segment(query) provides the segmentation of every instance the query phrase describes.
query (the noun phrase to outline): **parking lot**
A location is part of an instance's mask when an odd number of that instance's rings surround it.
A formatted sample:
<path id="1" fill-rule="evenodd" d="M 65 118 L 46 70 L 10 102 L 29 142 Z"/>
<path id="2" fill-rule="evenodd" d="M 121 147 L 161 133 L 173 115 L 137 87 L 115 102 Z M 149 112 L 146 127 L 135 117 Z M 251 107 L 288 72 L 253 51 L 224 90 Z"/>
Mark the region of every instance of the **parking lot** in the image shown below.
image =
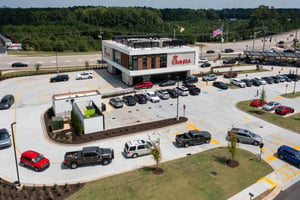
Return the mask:
<path id="1" fill-rule="evenodd" d="M 125 158 L 122 153 L 126 141 L 134 139 L 146 139 L 150 137 L 160 137 L 163 161 L 170 160 L 206 150 L 210 148 L 227 145 L 226 136 L 227 132 L 232 126 L 249 129 L 262 136 L 265 146 L 263 156 L 274 168 L 279 170 L 279 175 L 284 184 L 288 185 L 299 179 L 299 169 L 273 157 L 278 147 L 282 144 L 286 144 L 296 147 L 300 147 L 300 138 L 299 134 L 283 129 L 238 110 L 235 105 L 238 101 L 256 98 L 257 89 L 261 90 L 264 86 L 221 90 L 211 86 L 211 82 L 207 83 L 200 80 L 196 85 L 201 89 L 201 95 L 195 96 L 179 97 L 179 115 L 188 117 L 188 122 L 178 125 L 116 138 L 102 140 L 80 145 L 63 145 L 54 143 L 48 139 L 45 133 L 42 121 L 42 115 L 51 105 L 51 97 L 55 94 L 97 89 L 102 93 L 128 88 L 120 82 L 120 77 L 110 75 L 104 70 L 94 71 L 94 78 L 86 80 L 74 80 L 78 72 L 68 73 L 70 80 L 66 82 L 50 83 L 49 79 L 54 75 L 47 75 L 17 78 L 0 82 L 0 94 L 13 94 L 16 99 L 15 107 L 0 111 L 1 115 L 0 127 L 10 129 L 10 124 L 16 120 L 16 142 L 18 159 L 21 152 L 30 149 L 39 151 L 49 158 L 51 163 L 48 169 L 39 173 L 19 166 L 21 182 L 35 184 L 47 184 L 71 182 L 83 182 L 135 169 L 143 166 L 155 164 L 151 156 L 140 157 L 133 160 Z M 108 110 L 104 112 L 106 120 L 106 128 L 113 128 L 121 126 L 141 123 L 173 117 L 177 114 L 177 99 L 162 100 L 158 103 L 150 103 L 130 107 L 125 105 L 122 109 L 115 109 L 108 104 L 109 98 L 103 100 Z M 66 169 L 62 164 L 64 153 L 68 151 L 78 150 L 87 145 L 99 145 L 103 147 L 110 147 L 114 149 L 116 156 L 110 165 L 105 166 L 97 165 L 82 167 L 75 170 Z M 212 143 L 186 148 L 179 148 L 174 145 L 174 139 L 176 134 L 185 132 L 190 129 L 208 130 L 212 135 Z M 275 100 L 295 108 L 296 113 L 300 111 L 299 98 L 293 99 L 286 99 L 279 95 L 293 90 L 293 82 L 285 83 L 264 85 L 268 101 Z M 0 150 L 1 163 L 0 170 L 1 177 L 16 181 L 16 176 L 13 152 L 13 148 Z M 259 153 L 259 147 L 239 143 L 239 146 L 255 153 Z M 248 78 L 259 76 L 264 76 L 278 73 L 278 68 L 271 72 L 249 74 Z M 218 77 L 219 80 L 229 83 L 228 79 Z M 156 84 L 151 90 L 155 90 L 159 88 Z M 138 92 L 144 93 L 144 89 Z"/>

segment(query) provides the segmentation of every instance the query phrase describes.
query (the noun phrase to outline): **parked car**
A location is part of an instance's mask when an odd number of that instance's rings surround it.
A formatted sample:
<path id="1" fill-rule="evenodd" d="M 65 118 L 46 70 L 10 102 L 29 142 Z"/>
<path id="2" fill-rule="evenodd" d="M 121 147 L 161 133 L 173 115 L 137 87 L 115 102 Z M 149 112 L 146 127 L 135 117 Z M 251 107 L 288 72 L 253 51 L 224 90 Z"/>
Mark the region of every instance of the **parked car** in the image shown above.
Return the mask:
<path id="1" fill-rule="evenodd" d="M 230 82 L 234 85 L 239 86 L 241 88 L 245 88 L 246 86 L 245 82 L 241 81 L 241 80 L 236 78 L 232 78 Z"/>
<path id="2" fill-rule="evenodd" d="M 300 151 L 297 150 L 289 146 L 285 145 L 282 145 L 278 148 L 277 153 L 278 157 L 283 160 L 285 160 L 294 165 L 300 168 Z"/>
<path id="3" fill-rule="evenodd" d="M 115 108 L 122 108 L 123 106 L 123 101 L 118 97 L 114 97 L 109 100 L 109 104 L 113 106 Z"/>
<path id="4" fill-rule="evenodd" d="M 201 59 L 200 57 L 198 62 L 200 63 L 204 63 L 208 62 L 208 59 L 206 57 L 202 57 Z"/>
<path id="5" fill-rule="evenodd" d="M 197 83 L 198 81 L 198 77 L 196 76 L 190 76 L 186 77 L 183 81 L 183 83 Z"/>
<path id="6" fill-rule="evenodd" d="M 273 83 L 280 83 L 280 80 L 278 76 L 270 76 L 271 79 L 273 79 Z"/>
<path id="7" fill-rule="evenodd" d="M 262 99 L 255 99 L 251 101 L 253 102 L 250 103 L 250 106 L 256 107 L 260 107 L 268 103 L 265 101 L 260 100 Z"/>
<path id="8" fill-rule="evenodd" d="M 296 81 L 300 80 L 300 75 L 294 74 L 287 74 L 287 75 L 292 81 Z"/>
<path id="9" fill-rule="evenodd" d="M 146 91 L 145 94 L 146 97 L 148 98 L 146 99 L 153 103 L 157 103 L 160 102 L 160 99 L 154 91 Z"/>
<path id="10" fill-rule="evenodd" d="M 176 87 L 175 89 L 177 93 L 181 96 L 188 96 L 189 90 L 187 87 L 182 86 L 180 87 Z"/>
<path id="11" fill-rule="evenodd" d="M 201 93 L 201 89 L 195 86 L 196 87 L 190 87 L 189 90 L 189 94 L 195 96 L 195 95 L 199 95 Z"/>
<path id="12" fill-rule="evenodd" d="M 144 81 L 135 85 L 135 89 L 139 89 L 152 88 L 153 87 L 153 83 L 150 81 Z"/>
<path id="13" fill-rule="evenodd" d="M 261 82 L 259 80 L 255 79 L 251 79 L 253 87 L 254 86 L 260 86 L 261 84 Z"/>
<path id="14" fill-rule="evenodd" d="M 223 60 L 223 64 L 235 64 L 236 62 L 236 60 L 234 59 L 226 59 L 228 60 Z"/>
<path id="15" fill-rule="evenodd" d="M 174 80 L 166 80 L 159 83 L 160 88 L 161 87 L 170 86 L 172 86 L 176 84 L 176 81 Z"/>
<path id="16" fill-rule="evenodd" d="M 101 163 L 105 165 L 109 164 L 114 158 L 114 150 L 110 148 L 101 148 L 97 146 L 90 146 L 88 147 L 83 147 L 82 150 L 74 151 L 65 153 L 64 158 L 63 164 L 66 166 L 70 167 L 72 169 L 76 169 L 79 165 L 83 165 Z"/>
<path id="17" fill-rule="evenodd" d="M 166 89 L 168 92 L 171 98 L 177 98 L 179 95 L 176 89 L 174 88 L 172 89 Z"/>
<path id="18" fill-rule="evenodd" d="M 213 50 L 207 50 L 206 53 L 209 54 L 215 53 L 215 51 Z"/>
<path id="19" fill-rule="evenodd" d="M 16 62 L 12 64 L 11 67 L 28 67 L 28 64 L 20 62 Z"/>
<path id="20" fill-rule="evenodd" d="M 210 67 L 212 65 L 210 63 L 206 62 L 207 63 L 202 63 L 200 66 L 200 67 L 205 68 L 206 67 Z"/>
<path id="21" fill-rule="evenodd" d="M 153 146 L 151 142 L 150 141 L 140 140 L 133 140 L 125 143 L 124 151 L 123 151 L 125 156 L 127 157 L 136 158 L 136 157 L 150 154 L 151 149 Z"/>
<path id="22" fill-rule="evenodd" d="M 243 143 L 252 144 L 256 146 L 257 146 L 262 143 L 262 137 L 254 133 L 253 132 L 246 129 L 238 128 L 233 127 L 228 133 L 228 137 L 232 136 L 229 134 L 235 134 L 237 139 L 237 142 Z"/>
<path id="23" fill-rule="evenodd" d="M 295 53 L 295 50 L 291 49 L 286 49 L 282 51 L 285 53 Z"/>
<path id="24" fill-rule="evenodd" d="M 223 75 L 224 78 L 236 78 L 238 75 L 238 73 L 236 72 L 225 72 Z"/>
<path id="25" fill-rule="evenodd" d="M 279 106 L 280 106 L 282 105 L 278 102 L 272 101 L 268 102 L 267 104 L 263 105 L 262 109 L 268 111 L 272 111 L 278 107 Z"/>
<path id="26" fill-rule="evenodd" d="M 49 159 L 45 157 L 41 154 L 35 151 L 31 150 L 27 150 L 21 154 L 20 161 L 20 165 L 23 166 L 29 167 L 34 169 L 34 171 L 40 171 L 46 169 L 48 166 L 49 168 L 50 163 Z"/>
<path id="27" fill-rule="evenodd" d="M 285 78 L 283 76 L 279 75 L 277 75 L 278 78 L 280 82 L 285 82 Z"/>
<path id="28" fill-rule="evenodd" d="M 188 88 L 195 87 L 196 87 L 193 83 L 185 82 L 183 82 L 182 85 L 183 86 Z"/>
<path id="29" fill-rule="evenodd" d="M 229 49 L 224 49 L 223 52 L 228 53 L 233 53 L 235 51 L 233 49 L 227 48 Z"/>
<path id="30" fill-rule="evenodd" d="M 156 93 L 158 97 L 159 95 L 160 99 L 165 100 L 169 99 L 169 93 L 165 90 L 157 90 Z"/>
<path id="31" fill-rule="evenodd" d="M 14 101 L 14 96 L 9 94 L 10 95 L 6 95 L 1 99 L 0 104 L 0 110 L 7 109 L 8 109 L 13 105 L 15 100 Z"/>
<path id="32" fill-rule="evenodd" d="M 50 82 L 55 82 L 68 81 L 69 80 L 69 76 L 66 74 L 59 74 L 55 76 L 50 78 Z"/>
<path id="33" fill-rule="evenodd" d="M 262 79 L 266 81 L 266 83 L 270 84 L 274 83 L 274 80 L 270 77 L 262 77 Z"/>
<path id="34" fill-rule="evenodd" d="M 246 85 L 247 87 L 251 87 L 253 85 L 253 81 L 250 79 L 244 79 L 240 80 L 243 81 Z"/>
<path id="35" fill-rule="evenodd" d="M 284 41 L 279 41 L 278 44 L 284 44 Z"/>
<path id="36" fill-rule="evenodd" d="M 136 101 L 134 97 L 131 95 L 125 95 L 127 96 L 123 96 L 122 99 L 124 103 L 128 106 L 135 106 L 136 105 Z"/>
<path id="37" fill-rule="evenodd" d="M 142 104 L 146 104 L 147 102 L 147 98 L 145 94 L 135 94 L 134 97 L 137 103 Z"/>
<path id="38" fill-rule="evenodd" d="M 217 79 L 217 75 L 215 74 L 208 74 L 202 77 L 203 82 L 204 81 L 213 81 Z"/>
<path id="39" fill-rule="evenodd" d="M 283 74 L 281 75 L 280 76 L 284 78 L 286 82 L 291 82 L 292 81 L 287 75 Z"/>
<path id="40" fill-rule="evenodd" d="M 12 145 L 10 136 L 7 129 L 3 128 L 1 129 L 0 130 L 0 148 L 4 148 L 9 147 Z"/>
<path id="41" fill-rule="evenodd" d="M 205 143 L 210 143 L 211 139 L 211 134 L 207 131 L 189 130 L 188 132 L 181 134 L 179 134 L 175 136 L 175 140 L 177 145 L 183 147 L 188 147 L 192 145 L 204 144 Z"/>
<path id="42" fill-rule="evenodd" d="M 93 72 L 91 72 L 85 71 L 87 72 L 82 72 L 78 75 L 76 76 L 76 80 L 88 79 L 92 79 L 93 77 Z"/>
<path id="43" fill-rule="evenodd" d="M 214 83 L 213 81 L 213 86 L 214 86 L 221 89 L 226 90 L 228 89 L 228 86 L 223 82 L 219 81 L 215 81 Z"/>
<path id="44" fill-rule="evenodd" d="M 285 115 L 290 113 L 294 113 L 294 109 L 290 107 L 284 106 L 280 106 L 275 109 L 275 113 L 281 115 Z"/>
<path id="45" fill-rule="evenodd" d="M 256 77 L 252 79 L 259 81 L 261 85 L 266 85 L 267 84 L 265 80 L 264 80 L 260 77 Z"/>

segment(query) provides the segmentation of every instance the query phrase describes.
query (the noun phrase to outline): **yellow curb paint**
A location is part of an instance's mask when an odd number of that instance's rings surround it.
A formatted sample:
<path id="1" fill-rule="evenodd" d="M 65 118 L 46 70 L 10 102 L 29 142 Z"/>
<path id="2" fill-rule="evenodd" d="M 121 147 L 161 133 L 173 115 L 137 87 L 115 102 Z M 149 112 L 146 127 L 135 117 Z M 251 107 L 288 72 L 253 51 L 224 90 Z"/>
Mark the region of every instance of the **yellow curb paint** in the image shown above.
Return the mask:
<path id="1" fill-rule="evenodd" d="M 276 183 L 270 179 L 266 177 L 264 177 L 260 178 L 257 182 L 259 182 L 264 181 L 270 184 L 272 186 L 268 188 L 270 189 L 268 190 L 270 190 L 277 186 L 277 183 Z"/>
<path id="2" fill-rule="evenodd" d="M 282 96 L 278 96 L 276 97 L 272 98 L 275 100 L 282 99 Z"/>
<path id="3" fill-rule="evenodd" d="M 249 117 L 245 117 L 244 118 L 246 121 L 250 121 L 250 118 Z"/>
<path id="4" fill-rule="evenodd" d="M 281 145 L 282 143 L 281 142 L 274 141 L 272 142 L 278 145 Z"/>
<path id="5" fill-rule="evenodd" d="M 223 96 L 225 94 L 218 94 L 219 96 Z"/>
<path id="6" fill-rule="evenodd" d="M 271 135 L 281 141 L 283 141 L 283 142 L 292 146 L 297 146 L 295 144 L 278 136 L 274 134 Z"/>
<path id="7" fill-rule="evenodd" d="M 262 150 L 264 153 L 266 150 L 266 148 L 263 147 Z"/>
<path id="8" fill-rule="evenodd" d="M 275 156 L 271 156 L 267 158 L 267 161 L 272 161 L 276 159 L 276 157 Z"/>
<path id="9" fill-rule="evenodd" d="M 218 145 L 220 144 L 221 143 L 213 138 L 211 138 L 211 142 L 217 145 Z"/>
<path id="10" fill-rule="evenodd" d="M 234 99 L 232 98 L 228 98 L 229 101 L 232 101 Z"/>
<path id="11" fill-rule="evenodd" d="M 200 129 L 196 126 L 191 123 L 188 123 L 187 126 L 192 129 L 199 130 L 200 132 Z"/>
<path id="12" fill-rule="evenodd" d="M 181 133 L 177 132 L 179 131 L 172 133 L 172 135 L 177 135 Z"/>
<path id="13" fill-rule="evenodd" d="M 295 149 L 300 150 L 300 146 L 294 146 Z"/>

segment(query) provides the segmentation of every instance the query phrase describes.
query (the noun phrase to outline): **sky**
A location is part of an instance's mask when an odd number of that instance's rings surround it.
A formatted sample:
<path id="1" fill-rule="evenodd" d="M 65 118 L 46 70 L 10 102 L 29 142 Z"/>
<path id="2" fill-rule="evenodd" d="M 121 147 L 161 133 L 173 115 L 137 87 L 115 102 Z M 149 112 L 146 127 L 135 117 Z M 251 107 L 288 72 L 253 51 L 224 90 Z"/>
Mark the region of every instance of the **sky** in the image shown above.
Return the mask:
<path id="1" fill-rule="evenodd" d="M 135 6 L 140 7 L 165 8 L 182 8 L 203 9 L 207 9 L 212 8 L 212 9 L 235 8 L 256 8 L 260 5 L 263 5 L 276 8 L 300 8 L 300 0 L 0 0 L 0 7 L 21 8 L 25 8 L 56 7 L 63 7 L 84 6 L 88 6 L 123 7 L 133 7 Z"/>

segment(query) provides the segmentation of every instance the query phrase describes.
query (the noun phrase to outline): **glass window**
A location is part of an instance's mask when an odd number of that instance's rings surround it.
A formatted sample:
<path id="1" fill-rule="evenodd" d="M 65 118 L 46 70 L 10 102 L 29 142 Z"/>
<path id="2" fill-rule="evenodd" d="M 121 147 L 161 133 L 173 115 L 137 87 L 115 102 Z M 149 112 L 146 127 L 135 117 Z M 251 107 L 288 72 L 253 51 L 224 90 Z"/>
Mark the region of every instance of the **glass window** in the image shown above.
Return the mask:
<path id="1" fill-rule="evenodd" d="M 167 54 L 161 54 L 160 57 L 160 68 L 164 68 L 167 67 Z"/>
<path id="2" fill-rule="evenodd" d="M 133 151 L 137 148 L 134 146 L 132 147 L 130 147 L 129 151 Z"/>
<path id="3" fill-rule="evenodd" d="M 113 60 L 118 63 L 120 64 L 121 62 L 121 52 L 114 49 L 113 52 Z"/>
<path id="4" fill-rule="evenodd" d="M 144 55 L 142 57 L 142 65 L 143 69 L 147 69 L 147 57 L 148 56 Z"/>
<path id="5" fill-rule="evenodd" d="M 133 61 L 132 56 L 129 56 L 129 60 L 128 67 L 129 70 L 133 70 Z"/>
<path id="6" fill-rule="evenodd" d="M 132 56 L 132 64 L 133 70 L 138 70 L 138 57 L 136 56 Z"/>
<path id="7" fill-rule="evenodd" d="M 155 60 L 156 56 L 154 55 L 152 55 L 151 58 L 151 68 L 155 68 L 156 66 L 156 58 Z"/>

